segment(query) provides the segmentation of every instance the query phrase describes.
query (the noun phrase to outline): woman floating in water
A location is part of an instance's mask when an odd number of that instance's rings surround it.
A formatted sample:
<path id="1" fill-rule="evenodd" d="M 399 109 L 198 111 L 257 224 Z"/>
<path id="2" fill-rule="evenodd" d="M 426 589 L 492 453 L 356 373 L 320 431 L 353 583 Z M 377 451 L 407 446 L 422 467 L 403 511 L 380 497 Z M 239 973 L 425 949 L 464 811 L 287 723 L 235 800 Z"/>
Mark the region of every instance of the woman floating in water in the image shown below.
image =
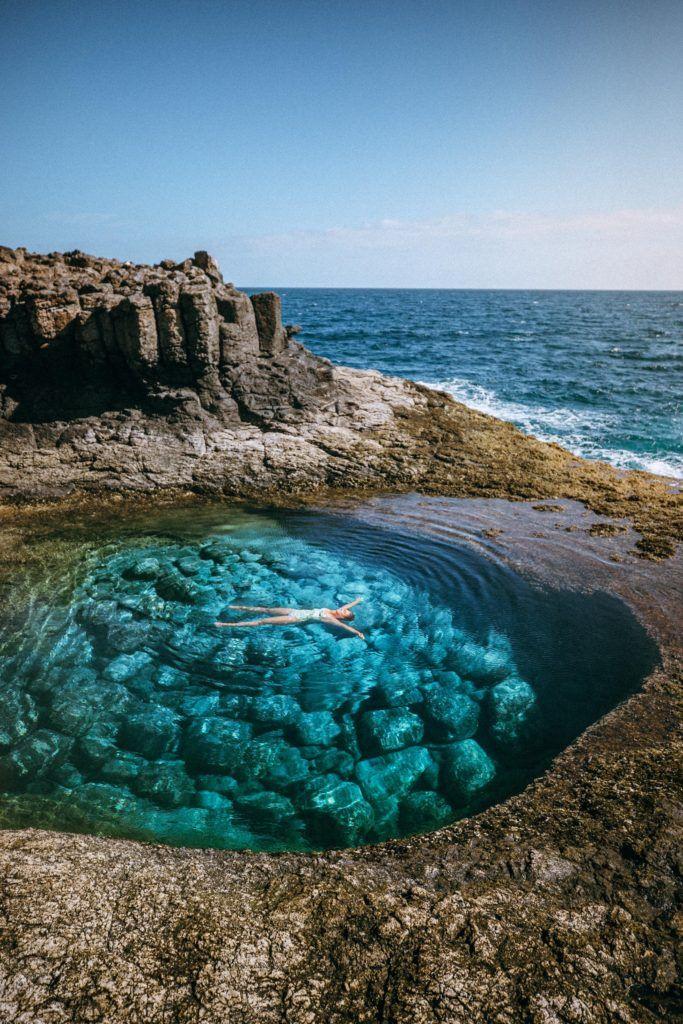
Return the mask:
<path id="1" fill-rule="evenodd" d="M 351 608 L 360 603 L 362 599 L 358 598 L 353 601 L 336 609 L 321 608 L 313 609 L 300 609 L 284 607 L 247 606 L 235 605 L 229 607 L 232 609 L 275 613 L 265 617 L 252 620 L 236 622 L 216 622 L 216 626 L 233 628 L 242 627 L 254 627 L 264 625 L 280 625 L 299 624 L 316 621 L 334 625 L 364 640 L 364 634 L 341 620 L 353 620 L 354 616 Z"/>

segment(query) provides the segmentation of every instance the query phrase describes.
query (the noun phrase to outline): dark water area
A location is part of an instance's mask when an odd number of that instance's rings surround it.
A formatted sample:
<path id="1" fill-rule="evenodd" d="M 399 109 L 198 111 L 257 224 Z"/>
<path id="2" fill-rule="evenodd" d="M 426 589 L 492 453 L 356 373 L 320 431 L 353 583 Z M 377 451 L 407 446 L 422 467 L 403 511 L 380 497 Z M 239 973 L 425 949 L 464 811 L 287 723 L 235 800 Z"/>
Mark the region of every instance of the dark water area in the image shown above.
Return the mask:
<path id="1" fill-rule="evenodd" d="M 625 603 L 605 593 L 562 590 L 539 585 L 471 547 L 326 512 L 268 513 L 212 509 L 175 512 L 83 532 L 65 530 L 38 541 L 37 560 L 9 584 L 0 625 L 0 821 L 11 827 L 31 825 L 196 846 L 260 850 L 304 850 L 356 845 L 427 831 L 482 809 L 521 789 L 588 725 L 635 690 L 659 659 L 656 647 Z M 354 624 L 366 634 L 365 642 L 322 623 L 246 630 L 216 629 L 214 621 L 243 618 L 230 604 L 333 607 L 361 596 Z"/>
<path id="2" fill-rule="evenodd" d="M 600 459 L 624 467 L 683 477 L 683 292 L 616 292 L 334 289 L 281 288 L 284 320 L 302 325 L 301 341 L 316 352 L 339 363 L 409 377 L 444 390 L 471 407 L 509 421 L 541 439 L 558 442 L 583 457 Z"/>

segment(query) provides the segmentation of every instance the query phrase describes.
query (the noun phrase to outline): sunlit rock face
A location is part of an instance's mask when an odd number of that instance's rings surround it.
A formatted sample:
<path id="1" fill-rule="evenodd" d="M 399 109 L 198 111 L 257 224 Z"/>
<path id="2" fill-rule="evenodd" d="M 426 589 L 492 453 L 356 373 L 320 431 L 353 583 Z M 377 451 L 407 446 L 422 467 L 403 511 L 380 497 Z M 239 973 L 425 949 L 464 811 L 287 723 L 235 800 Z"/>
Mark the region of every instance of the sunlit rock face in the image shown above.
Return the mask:
<path id="1" fill-rule="evenodd" d="M 192 845 L 267 850 L 352 846 L 437 828 L 518 790 L 588 723 L 634 688 L 653 664 L 657 652 L 625 607 L 612 598 L 537 590 L 516 575 L 462 549 L 320 514 L 266 515 L 171 514 L 161 523 L 141 523 L 94 538 L 60 538 L 41 573 L 15 585 L 12 616 L 1 623 L 0 664 L 5 698 L 0 709 L 0 779 L 6 821 Z M 331 608 L 360 596 L 355 623 L 366 635 L 365 642 L 324 624 L 236 629 L 218 629 L 214 622 L 258 616 L 229 609 L 234 604 Z"/>

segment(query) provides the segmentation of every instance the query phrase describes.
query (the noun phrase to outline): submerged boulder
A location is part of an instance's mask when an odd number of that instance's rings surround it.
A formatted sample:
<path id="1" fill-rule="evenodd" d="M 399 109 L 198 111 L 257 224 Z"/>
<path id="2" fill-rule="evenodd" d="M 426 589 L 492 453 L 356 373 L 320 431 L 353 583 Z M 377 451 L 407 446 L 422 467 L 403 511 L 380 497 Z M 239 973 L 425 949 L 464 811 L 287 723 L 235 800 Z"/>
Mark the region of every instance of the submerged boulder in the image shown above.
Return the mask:
<path id="1" fill-rule="evenodd" d="M 405 833 L 412 833 L 428 831 L 440 827 L 450 821 L 453 817 L 453 810 L 448 801 L 440 794 L 432 790 L 408 792 L 401 800 L 399 815 L 401 830 Z"/>
<path id="2" fill-rule="evenodd" d="M 473 641 L 463 641 L 458 645 L 453 654 L 458 670 L 463 676 L 483 685 L 495 683 L 505 678 L 510 674 L 514 667 L 511 653 L 506 644 L 501 643 L 496 645 L 484 646 Z"/>
<path id="3" fill-rule="evenodd" d="M 184 762 L 179 760 L 165 760 L 152 763 L 143 768 L 135 780 L 133 787 L 137 793 L 155 801 L 163 807 L 170 808 L 175 808 L 188 803 L 194 791 L 194 784 L 186 772 Z"/>
<path id="4" fill-rule="evenodd" d="M 301 714 L 301 708 L 293 697 L 282 694 L 271 694 L 254 697 L 250 703 L 250 715 L 253 721 L 261 725 L 282 726 L 293 725 Z"/>
<path id="5" fill-rule="evenodd" d="M 20 783 L 41 777 L 54 765 L 66 761 L 73 745 L 73 739 L 47 729 L 40 729 L 23 738 L 9 753 L 0 758 L 0 788 L 10 788 Z"/>
<path id="6" fill-rule="evenodd" d="M 28 734 L 37 721 L 38 717 L 38 711 L 34 700 L 31 695 L 17 687 L 3 688 L 2 699 L 0 703 L 0 750 L 8 747 L 20 740 Z"/>
<path id="7" fill-rule="evenodd" d="M 109 758 L 101 764 L 100 775 L 107 782 L 129 785 L 135 780 L 147 763 L 143 757 L 130 751 L 114 750 Z"/>
<path id="8" fill-rule="evenodd" d="M 235 769 L 235 776 L 244 781 L 258 780 L 271 789 L 282 792 L 287 792 L 309 776 L 310 770 L 308 762 L 303 758 L 299 749 L 290 745 L 282 737 L 277 736 L 270 738 L 262 737 L 247 745 L 240 763 Z"/>
<path id="9" fill-rule="evenodd" d="M 486 786 L 495 777 L 495 765 L 481 746 L 472 738 L 460 742 L 451 744 L 442 749 L 440 779 L 442 788 L 456 804 L 467 803 L 478 791 Z"/>
<path id="10" fill-rule="evenodd" d="M 303 786 L 298 797 L 298 804 L 307 814 L 312 840 L 327 845 L 337 843 L 348 845 L 359 842 L 371 827 L 373 820 L 373 811 L 358 785 L 352 782 L 344 781 L 334 774 L 315 777 Z"/>
<path id="11" fill-rule="evenodd" d="M 171 709 L 159 706 L 142 709 L 124 718 L 119 729 L 119 739 L 123 746 L 139 753 L 150 759 L 156 758 L 171 752 L 177 747 L 180 731 L 174 714 Z"/>
<path id="12" fill-rule="evenodd" d="M 489 729 L 498 744 L 503 747 L 517 747 L 529 737 L 534 723 L 533 713 L 536 705 L 536 694 L 532 687 L 525 681 L 517 677 L 511 677 L 493 687 L 488 696 L 490 720 Z"/>
<path id="13" fill-rule="evenodd" d="M 136 561 L 125 569 L 122 574 L 127 579 L 137 581 L 151 581 L 156 579 L 161 573 L 161 565 L 158 559 L 154 557 L 143 558 Z"/>
<path id="14" fill-rule="evenodd" d="M 462 740 L 472 737 L 477 730 L 479 711 L 478 704 L 464 694 L 453 690 L 450 686 L 434 684 L 425 689 L 424 707 L 433 735 L 440 740 Z"/>
<path id="15" fill-rule="evenodd" d="M 358 723 L 358 733 L 363 747 L 367 753 L 380 753 L 394 751 L 416 744 L 421 740 L 424 729 L 422 719 L 417 715 L 402 708 L 390 708 L 364 712 Z"/>
<path id="16" fill-rule="evenodd" d="M 295 813 L 295 809 L 291 800 L 281 794 L 272 791 L 264 790 L 264 791 L 236 796 L 234 803 L 238 811 L 258 830 L 258 826 L 264 822 L 271 822 L 293 817 Z"/>
<path id="17" fill-rule="evenodd" d="M 356 764 L 355 772 L 356 778 L 368 800 L 374 803 L 380 803 L 390 796 L 401 796 L 408 792 L 423 775 L 436 769 L 428 749 L 421 747 L 412 747 L 378 757 L 362 760 Z"/>
<path id="18" fill-rule="evenodd" d="M 341 728 L 329 711 L 313 711 L 300 714 L 294 725 L 293 734 L 298 743 L 302 745 L 316 745 L 325 746 L 330 744 L 340 734 Z"/>
<path id="19" fill-rule="evenodd" d="M 223 772 L 229 774 L 243 763 L 247 741 L 251 735 L 251 728 L 248 723 L 214 716 L 192 720 L 187 728 L 183 744 L 183 750 L 188 763 L 198 770 L 206 772 Z"/>
<path id="20" fill-rule="evenodd" d="M 103 672 L 105 679 L 117 683 L 124 683 L 134 678 L 153 664 L 153 660 L 150 655 L 141 651 L 130 654 L 122 654 L 110 661 Z"/>
<path id="21" fill-rule="evenodd" d="M 196 583 L 174 570 L 166 572 L 156 580 L 155 587 L 157 593 L 163 600 L 193 605 L 198 601 L 201 592 Z"/>

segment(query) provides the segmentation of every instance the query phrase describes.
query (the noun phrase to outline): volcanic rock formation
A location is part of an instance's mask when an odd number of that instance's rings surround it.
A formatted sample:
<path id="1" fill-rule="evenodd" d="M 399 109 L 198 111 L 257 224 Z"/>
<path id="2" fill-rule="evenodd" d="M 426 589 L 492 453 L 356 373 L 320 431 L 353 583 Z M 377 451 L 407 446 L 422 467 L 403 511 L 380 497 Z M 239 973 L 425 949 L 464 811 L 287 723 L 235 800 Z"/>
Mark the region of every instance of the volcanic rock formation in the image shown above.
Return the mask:
<path id="1" fill-rule="evenodd" d="M 58 497 L 83 491 L 179 489 L 269 499 L 334 490 L 415 490 L 460 496 L 574 497 L 603 514 L 629 517 L 641 532 L 640 552 L 657 557 L 670 554 L 681 531 L 680 498 L 666 482 L 644 473 L 623 473 L 528 437 L 511 425 L 468 409 L 448 396 L 412 382 L 338 366 L 309 352 L 293 338 L 296 328 L 282 327 L 279 296 L 271 292 L 250 297 L 224 282 L 215 260 L 203 250 L 179 264 L 167 259 L 152 267 L 97 258 L 78 252 L 41 255 L 0 247 L 0 499 Z"/>
<path id="2" fill-rule="evenodd" d="M 402 383 L 371 374 L 336 369 L 291 339 L 296 328 L 283 328 L 279 297 L 272 291 L 250 297 L 224 281 L 215 260 L 204 251 L 178 264 L 168 259 L 153 267 L 90 257 L 80 252 L 40 255 L 0 247 L 0 494 L 62 494 L 74 488 L 186 486 L 237 493 L 277 487 L 310 489 L 336 476 L 329 464 L 356 440 L 356 431 L 374 428 L 392 417 L 392 405 L 413 404 Z"/>

